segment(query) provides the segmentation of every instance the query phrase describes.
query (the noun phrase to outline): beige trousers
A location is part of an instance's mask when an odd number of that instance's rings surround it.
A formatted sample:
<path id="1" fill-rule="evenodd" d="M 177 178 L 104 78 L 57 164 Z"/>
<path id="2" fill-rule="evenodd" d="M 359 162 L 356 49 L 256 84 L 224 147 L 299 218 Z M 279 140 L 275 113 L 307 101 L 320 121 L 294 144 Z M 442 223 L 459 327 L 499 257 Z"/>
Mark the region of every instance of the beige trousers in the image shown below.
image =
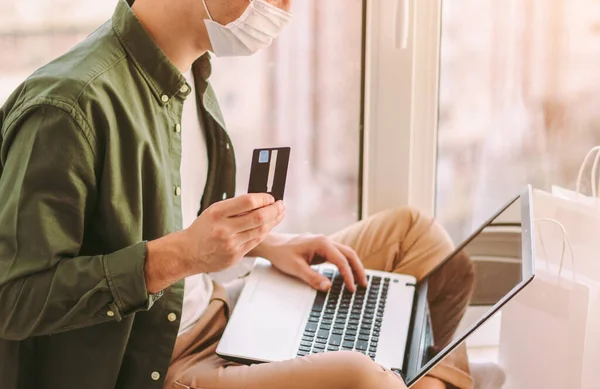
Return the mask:
<path id="1" fill-rule="evenodd" d="M 345 351 L 323 353 L 276 363 L 245 366 L 225 361 L 215 355 L 215 351 L 228 319 L 230 310 L 224 288 L 215 284 L 215 290 L 207 310 L 195 327 L 177 339 L 164 389 L 277 389 L 361 389 L 365 388 L 396 389 L 406 388 L 404 384 L 394 373 L 383 369 L 364 354 Z M 354 248 L 366 268 L 413 275 L 420 280 L 437 267 L 453 251 L 453 244 L 441 226 L 431 219 L 410 208 L 401 208 L 380 213 L 353 225 L 333 235 L 332 239 Z M 463 315 L 471 295 L 473 283 L 473 267 L 468 257 L 462 254 L 453 257 L 430 275 L 428 296 L 436 346 L 441 348 L 448 344 L 454 334 Z M 432 370 L 430 374 L 445 381 L 449 388 L 472 389 L 472 382 L 469 373 L 465 349 L 461 348 Z"/>

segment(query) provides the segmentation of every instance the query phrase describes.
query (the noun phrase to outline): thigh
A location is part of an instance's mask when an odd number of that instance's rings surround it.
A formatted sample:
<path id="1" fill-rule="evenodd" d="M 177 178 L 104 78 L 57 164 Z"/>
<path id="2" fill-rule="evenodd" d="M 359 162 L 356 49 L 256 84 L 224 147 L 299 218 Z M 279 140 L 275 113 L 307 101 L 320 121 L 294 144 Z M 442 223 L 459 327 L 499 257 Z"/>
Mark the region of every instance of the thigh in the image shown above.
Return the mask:
<path id="1" fill-rule="evenodd" d="M 187 368 L 166 389 L 236 389 L 240 388 L 251 389 L 367 389 L 375 388 L 382 389 L 405 389 L 406 387 L 400 378 L 393 373 L 383 369 L 364 355 L 353 352 L 331 352 L 304 357 L 276 363 L 242 366 L 228 363 L 215 356 L 210 357 L 196 363 L 188 364 Z"/>
<path id="2" fill-rule="evenodd" d="M 454 246 L 450 238 L 441 225 L 431 218 L 410 207 L 402 207 L 381 212 L 352 225 L 330 236 L 333 240 L 351 247 L 356 251 L 366 268 L 412 275 L 419 279 L 423 278 L 442 262 L 444 258 L 452 252 Z"/>

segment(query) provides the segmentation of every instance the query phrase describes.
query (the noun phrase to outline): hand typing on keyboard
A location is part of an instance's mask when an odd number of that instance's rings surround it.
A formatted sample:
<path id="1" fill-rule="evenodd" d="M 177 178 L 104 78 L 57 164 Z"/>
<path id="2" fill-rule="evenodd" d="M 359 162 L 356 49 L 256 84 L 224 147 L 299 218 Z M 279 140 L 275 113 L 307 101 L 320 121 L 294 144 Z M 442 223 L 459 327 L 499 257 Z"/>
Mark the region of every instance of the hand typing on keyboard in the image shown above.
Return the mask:
<path id="1" fill-rule="evenodd" d="M 331 280 L 324 275 L 314 270 L 311 266 L 326 261 L 333 264 L 339 269 L 340 281 L 344 283 L 349 292 L 355 292 L 356 284 L 367 287 L 367 280 L 365 270 L 357 254 L 349 247 L 338 243 L 325 236 L 305 235 L 291 237 L 283 235 L 272 234 L 259 246 L 248 255 L 264 257 L 269 260 L 276 268 L 285 273 L 298 278 L 320 291 L 328 291 L 332 285 Z"/>

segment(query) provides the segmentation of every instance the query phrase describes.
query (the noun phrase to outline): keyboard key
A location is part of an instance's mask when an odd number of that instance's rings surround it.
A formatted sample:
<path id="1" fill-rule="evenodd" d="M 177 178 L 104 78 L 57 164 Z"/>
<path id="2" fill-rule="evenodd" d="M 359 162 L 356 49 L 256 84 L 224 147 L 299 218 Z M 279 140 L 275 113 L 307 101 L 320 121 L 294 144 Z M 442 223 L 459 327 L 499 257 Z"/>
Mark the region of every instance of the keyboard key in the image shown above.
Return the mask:
<path id="1" fill-rule="evenodd" d="M 366 351 L 368 347 L 368 343 L 365 341 L 360 341 L 360 340 L 356 342 L 356 349 L 362 351 Z"/>
<path id="2" fill-rule="evenodd" d="M 356 331 L 354 330 L 347 330 L 346 333 L 347 335 L 356 336 Z"/>
<path id="3" fill-rule="evenodd" d="M 333 314 L 332 314 L 327 314 L 323 315 L 324 322 L 326 320 L 332 321 L 330 320 L 333 320 L 334 316 Z"/>
<path id="4" fill-rule="evenodd" d="M 319 322 L 319 318 L 317 317 L 310 317 L 309 319 L 309 323 L 310 322 L 318 323 Z"/>
<path id="5" fill-rule="evenodd" d="M 369 348 L 369 352 L 374 353 L 377 351 L 377 347 L 370 346 Z"/>
<path id="6" fill-rule="evenodd" d="M 306 327 L 305 330 L 307 332 L 316 332 L 317 326 L 317 324 L 315 323 L 309 322 Z"/>
<path id="7" fill-rule="evenodd" d="M 390 281 L 390 279 L 391 278 L 388 277 L 384 278 L 384 281 L 387 283 L 391 282 Z"/>
<path id="8" fill-rule="evenodd" d="M 311 347 L 312 346 L 312 342 L 302 341 L 300 345 L 303 346 L 307 347 Z"/>
<path id="9" fill-rule="evenodd" d="M 302 339 L 302 341 L 308 342 L 312 342 L 314 338 L 314 336 L 308 336 L 304 335 Z"/>
<path id="10" fill-rule="evenodd" d="M 329 340 L 329 345 L 338 346 L 341 344 L 341 336 L 339 335 L 332 335 Z"/>
<path id="11" fill-rule="evenodd" d="M 359 333 L 359 335 L 366 336 L 367 336 L 367 337 L 371 335 L 371 331 L 367 330 L 361 330 Z"/>
<path id="12" fill-rule="evenodd" d="M 317 334 L 317 338 L 327 339 L 329 336 L 329 331 L 325 330 L 319 330 Z"/>
<path id="13" fill-rule="evenodd" d="M 336 324 L 332 327 L 335 329 L 343 330 L 345 327 L 345 325 L 343 323 L 337 324 L 337 321 Z"/>
<path id="14" fill-rule="evenodd" d="M 299 351 L 297 354 L 297 356 L 302 357 L 308 355 L 308 352 L 304 351 Z"/>
<path id="15" fill-rule="evenodd" d="M 317 343 L 313 345 L 313 350 L 318 349 L 322 350 L 326 348 L 325 344 L 324 344 Z"/>
<path id="16" fill-rule="evenodd" d="M 320 338 L 316 338 L 318 339 L 315 339 L 315 344 L 325 344 L 327 343 L 327 339 Z"/>
<path id="17" fill-rule="evenodd" d="M 376 354 L 374 353 L 369 353 L 369 357 L 374 361 L 376 357 Z"/>
<path id="18" fill-rule="evenodd" d="M 318 328 L 321 330 L 330 331 L 331 327 L 330 325 L 324 324 L 320 324 L 322 325 Z"/>
<path id="19" fill-rule="evenodd" d="M 359 324 L 359 320 L 357 319 L 350 319 L 348 322 L 348 324 L 352 324 L 357 325 Z"/>
<path id="20" fill-rule="evenodd" d="M 363 318 L 369 319 L 373 319 L 374 315 L 373 317 L 373 314 L 367 314 L 363 315 Z"/>
<path id="21" fill-rule="evenodd" d="M 342 347 L 346 349 L 353 349 L 354 347 L 354 342 L 349 341 L 345 341 L 342 343 Z"/>
<path id="22" fill-rule="evenodd" d="M 302 346 L 298 349 L 301 351 L 306 352 L 310 352 L 311 348 L 310 346 L 306 347 L 307 346 Z"/>
<path id="23" fill-rule="evenodd" d="M 333 331 L 332 329 L 332 334 L 335 335 L 341 335 L 343 334 L 343 330 L 339 329 L 334 329 Z"/>
<path id="24" fill-rule="evenodd" d="M 359 335 L 358 338 L 359 340 L 364 341 L 368 341 L 369 339 L 369 335 Z"/>
<path id="25" fill-rule="evenodd" d="M 358 329 L 358 325 L 354 324 L 349 324 L 347 327 L 348 330 L 356 330 Z"/>
<path id="26" fill-rule="evenodd" d="M 322 353 L 326 350 L 322 349 L 313 349 L 312 352 L 314 354 Z"/>
<path id="27" fill-rule="evenodd" d="M 339 347 L 337 346 L 328 346 L 327 349 L 327 351 L 339 351 Z"/>
<path id="28" fill-rule="evenodd" d="M 372 341 L 370 345 L 374 347 L 377 347 L 378 346 L 378 342 L 374 342 Z"/>
<path id="29" fill-rule="evenodd" d="M 349 335 L 345 335 L 344 340 L 344 341 L 348 341 L 353 342 L 355 340 L 355 336 Z"/>
<path id="30" fill-rule="evenodd" d="M 312 311 L 321 311 L 325 302 L 326 294 L 325 292 L 317 292 L 315 299 L 313 304 Z"/>
<path id="31" fill-rule="evenodd" d="M 376 343 L 377 341 L 378 343 L 378 337 L 373 337 L 372 340 L 372 342 Z"/>
<path id="32" fill-rule="evenodd" d="M 330 325 L 332 324 L 332 320 L 330 319 L 324 319 L 320 322 L 323 324 L 327 324 Z"/>

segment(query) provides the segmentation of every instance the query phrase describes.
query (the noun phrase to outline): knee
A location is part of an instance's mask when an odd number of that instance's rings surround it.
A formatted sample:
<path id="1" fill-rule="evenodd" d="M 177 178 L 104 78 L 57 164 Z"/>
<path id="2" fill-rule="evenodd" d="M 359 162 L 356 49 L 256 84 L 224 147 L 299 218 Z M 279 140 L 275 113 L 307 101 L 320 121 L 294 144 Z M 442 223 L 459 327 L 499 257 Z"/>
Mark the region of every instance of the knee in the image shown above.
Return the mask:
<path id="1" fill-rule="evenodd" d="M 473 263 L 470 257 L 464 250 L 460 250 L 448 260 L 447 264 L 444 265 L 445 270 L 453 275 L 453 279 L 461 280 L 461 284 L 463 285 L 465 293 L 471 293 L 474 287 L 475 279 L 475 271 Z"/>

